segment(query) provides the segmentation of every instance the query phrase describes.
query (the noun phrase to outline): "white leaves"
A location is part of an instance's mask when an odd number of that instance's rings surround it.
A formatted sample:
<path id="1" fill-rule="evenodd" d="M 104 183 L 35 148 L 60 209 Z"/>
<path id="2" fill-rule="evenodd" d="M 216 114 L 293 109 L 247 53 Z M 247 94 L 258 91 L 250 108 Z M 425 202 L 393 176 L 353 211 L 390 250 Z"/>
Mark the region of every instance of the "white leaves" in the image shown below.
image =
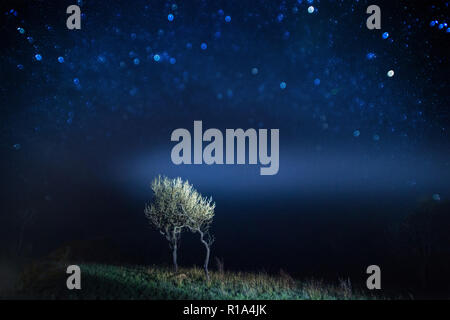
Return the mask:
<path id="1" fill-rule="evenodd" d="M 181 178 L 171 179 L 160 176 L 154 179 L 151 185 L 154 195 L 153 202 L 145 207 L 145 214 L 150 223 L 166 235 L 169 233 L 180 233 L 185 227 L 194 232 L 200 230 L 204 230 L 208 229 L 214 216 L 215 204 L 211 198 L 204 197 L 194 189 L 193 185 L 187 181 L 183 181 Z"/>

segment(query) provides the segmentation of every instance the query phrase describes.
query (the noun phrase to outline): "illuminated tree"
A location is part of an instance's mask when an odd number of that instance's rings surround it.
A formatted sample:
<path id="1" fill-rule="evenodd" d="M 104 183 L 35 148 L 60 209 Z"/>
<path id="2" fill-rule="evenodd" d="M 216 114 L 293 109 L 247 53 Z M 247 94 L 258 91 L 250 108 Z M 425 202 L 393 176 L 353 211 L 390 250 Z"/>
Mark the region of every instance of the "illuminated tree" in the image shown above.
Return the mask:
<path id="1" fill-rule="evenodd" d="M 172 258 L 175 272 L 178 272 L 177 255 L 177 251 L 181 233 L 186 226 L 186 217 L 181 209 L 180 204 L 184 201 L 183 196 L 184 184 L 181 178 L 173 179 L 159 176 L 152 181 L 151 188 L 154 194 L 152 203 L 150 205 L 146 204 L 144 211 L 149 223 L 158 229 L 163 236 L 169 241 L 169 245 L 172 250 Z"/>
<path id="2" fill-rule="evenodd" d="M 209 275 L 208 268 L 210 256 L 210 248 L 214 241 L 214 237 L 210 233 L 210 227 L 213 221 L 215 205 L 211 198 L 204 197 L 193 188 L 194 187 L 187 182 L 183 186 L 183 191 L 184 195 L 181 207 L 182 211 L 186 218 L 186 226 L 191 232 L 199 234 L 201 243 L 205 246 L 206 254 L 205 253 L 204 268 L 206 278 L 209 282 Z"/>
<path id="3" fill-rule="evenodd" d="M 174 268 L 178 271 L 177 262 L 177 250 L 181 232 L 186 229 L 199 234 L 201 243 L 205 246 L 206 254 L 204 264 L 204 268 L 207 280 L 209 280 L 208 268 L 210 255 L 210 249 L 214 240 L 209 231 L 214 215 L 215 203 L 213 203 L 211 198 L 207 198 L 198 193 L 188 181 L 184 181 L 180 178 L 172 179 L 165 177 L 158 177 L 153 181 L 151 186 L 154 194 L 153 202 L 145 207 L 145 214 L 151 224 L 157 228 L 166 238 L 169 242 L 172 252 Z"/>

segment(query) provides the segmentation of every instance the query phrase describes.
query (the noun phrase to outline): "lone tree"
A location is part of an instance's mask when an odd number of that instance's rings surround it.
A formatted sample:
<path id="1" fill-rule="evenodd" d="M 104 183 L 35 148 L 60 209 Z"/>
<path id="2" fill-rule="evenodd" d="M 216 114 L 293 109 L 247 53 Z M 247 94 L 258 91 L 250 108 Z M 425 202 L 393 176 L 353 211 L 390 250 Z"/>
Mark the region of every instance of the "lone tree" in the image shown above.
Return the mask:
<path id="1" fill-rule="evenodd" d="M 181 209 L 186 219 L 186 226 L 192 233 L 199 233 L 201 242 L 205 247 L 206 253 L 204 263 L 204 269 L 206 278 L 209 282 L 209 275 L 208 268 L 210 256 L 210 248 L 214 241 L 214 237 L 210 233 L 210 227 L 213 221 L 215 205 L 211 198 L 204 197 L 193 188 L 194 187 L 187 182 L 183 186 L 183 191 L 185 195 L 182 200 L 184 200 L 181 205 Z"/>
<path id="2" fill-rule="evenodd" d="M 184 181 L 180 178 L 172 179 L 160 176 L 154 179 L 151 185 L 154 195 L 153 201 L 150 205 L 146 204 L 144 212 L 150 223 L 158 229 L 166 238 L 169 242 L 172 252 L 175 273 L 178 271 L 177 258 L 177 249 L 181 234 L 184 229 L 188 229 L 192 232 L 200 234 L 200 239 L 206 249 L 206 255 L 204 264 L 204 268 L 207 280 L 209 280 L 208 268 L 210 253 L 210 248 L 214 240 L 209 231 L 214 215 L 215 203 L 213 203 L 211 198 L 202 197 L 188 181 Z"/>
<path id="3" fill-rule="evenodd" d="M 154 194 L 153 200 L 150 205 L 146 204 L 144 211 L 146 216 L 151 224 L 158 229 L 163 236 L 169 241 L 169 245 L 172 250 L 172 258 L 175 272 L 178 272 L 177 255 L 177 251 L 181 233 L 186 225 L 186 217 L 180 209 L 180 205 L 182 201 L 183 193 L 183 183 L 181 179 L 182 178 L 172 179 L 160 176 L 152 181 L 151 188 Z"/>

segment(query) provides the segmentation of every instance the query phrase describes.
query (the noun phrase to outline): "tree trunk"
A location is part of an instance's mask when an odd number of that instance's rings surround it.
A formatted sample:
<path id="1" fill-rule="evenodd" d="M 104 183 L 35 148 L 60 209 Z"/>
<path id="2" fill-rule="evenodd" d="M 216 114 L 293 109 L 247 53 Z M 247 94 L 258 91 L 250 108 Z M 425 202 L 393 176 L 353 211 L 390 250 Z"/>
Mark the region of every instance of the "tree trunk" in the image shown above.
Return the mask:
<path id="1" fill-rule="evenodd" d="M 204 266 L 205 273 L 207 281 L 209 281 L 210 280 L 208 268 L 210 254 L 210 250 L 209 245 L 205 244 L 206 250 L 206 254 Z"/>
<path id="2" fill-rule="evenodd" d="M 177 255 L 177 243 L 175 243 L 174 245 L 173 243 L 172 250 L 172 255 L 174 268 L 174 272 L 176 273 L 178 272 Z"/>
<path id="3" fill-rule="evenodd" d="M 204 264 L 204 269 L 207 282 L 208 281 L 210 280 L 208 268 L 210 255 L 210 247 L 207 241 L 204 240 L 204 233 L 200 231 L 201 242 L 204 244 L 206 250 L 206 254 Z"/>

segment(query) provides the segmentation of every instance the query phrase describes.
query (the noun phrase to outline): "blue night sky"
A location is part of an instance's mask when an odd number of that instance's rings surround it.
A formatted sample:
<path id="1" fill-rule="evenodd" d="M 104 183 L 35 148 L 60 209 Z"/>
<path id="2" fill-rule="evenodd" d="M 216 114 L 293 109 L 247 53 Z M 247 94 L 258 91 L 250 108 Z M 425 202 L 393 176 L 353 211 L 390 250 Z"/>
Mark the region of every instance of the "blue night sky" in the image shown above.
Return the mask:
<path id="1" fill-rule="evenodd" d="M 372 222 L 403 216 L 422 199 L 446 200 L 450 195 L 448 44 L 450 35 L 449 2 L 445 1 L 396 1 L 378 1 L 382 14 L 382 30 L 368 30 L 366 9 L 373 1 L 292 0 L 284 1 L 71 1 L 13 1 L 2 3 L 2 30 L 0 98 L 1 103 L 0 144 L 2 154 L 1 211 L 13 213 L 32 206 L 39 213 L 33 241 L 44 243 L 42 251 L 52 246 L 48 243 L 74 238 L 113 234 L 128 239 L 138 225 L 142 234 L 148 233 L 142 211 L 145 202 L 150 200 L 149 182 L 158 174 L 187 178 L 205 195 L 210 195 L 217 201 L 217 250 L 224 255 L 233 253 L 224 240 L 233 229 L 244 247 L 267 238 L 266 230 L 271 223 L 280 235 L 286 230 L 308 228 L 308 220 L 315 231 L 321 232 L 341 218 L 365 231 Z M 170 133 L 177 128 L 186 128 L 193 132 L 193 120 L 203 120 L 203 128 L 276 128 L 280 129 L 280 170 L 276 176 L 259 176 L 259 165 L 173 165 L 170 158 Z M 65 8 L 77 2 L 82 11 L 82 29 L 77 31 L 67 31 Z M 263 254 L 279 262 L 277 253 L 287 236 L 267 245 Z M 362 232 L 353 227 L 347 231 L 351 240 Z M 265 220 L 244 228 L 250 217 Z M 303 244 L 294 249 L 305 254 Z"/>

